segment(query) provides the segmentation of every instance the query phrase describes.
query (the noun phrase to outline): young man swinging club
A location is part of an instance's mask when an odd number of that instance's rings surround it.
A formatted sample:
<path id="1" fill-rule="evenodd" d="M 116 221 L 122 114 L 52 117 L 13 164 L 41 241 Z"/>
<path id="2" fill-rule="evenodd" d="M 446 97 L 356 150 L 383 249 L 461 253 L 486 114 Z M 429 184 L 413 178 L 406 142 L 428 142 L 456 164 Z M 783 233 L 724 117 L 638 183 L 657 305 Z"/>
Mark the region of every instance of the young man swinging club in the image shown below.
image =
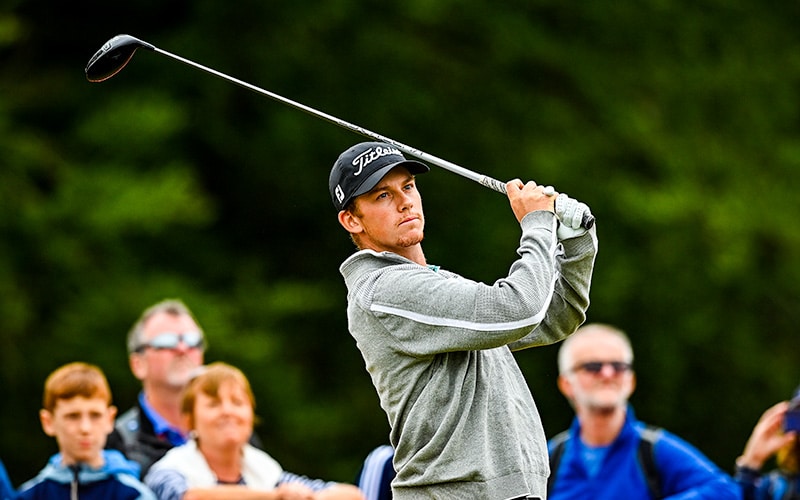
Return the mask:
<path id="1" fill-rule="evenodd" d="M 353 146 L 339 156 L 330 174 L 329 189 L 339 220 L 359 249 L 339 267 L 347 285 L 349 331 L 356 341 L 390 424 L 396 476 L 392 483 L 393 499 L 518 499 L 545 497 L 548 468 L 546 441 L 538 412 L 512 351 L 556 342 L 570 335 L 584 321 L 597 245 L 595 227 L 585 231 L 580 224 L 589 207 L 551 189 L 514 179 L 506 184 L 509 201 L 522 230 L 517 258 L 507 276 L 490 285 L 473 281 L 427 263 L 422 248 L 424 217 L 414 175 L 430 170 L 420 162 L 408 160 L 391 144 L 368 142 Z"/>

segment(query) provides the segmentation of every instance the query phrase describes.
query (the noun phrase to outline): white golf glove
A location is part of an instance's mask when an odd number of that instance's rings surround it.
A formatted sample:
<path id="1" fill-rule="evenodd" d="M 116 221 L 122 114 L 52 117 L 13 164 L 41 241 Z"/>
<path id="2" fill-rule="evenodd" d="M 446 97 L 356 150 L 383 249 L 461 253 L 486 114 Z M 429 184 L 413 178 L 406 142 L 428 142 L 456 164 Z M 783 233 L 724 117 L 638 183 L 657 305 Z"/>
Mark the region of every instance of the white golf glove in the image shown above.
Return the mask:
<path id="1" fill-rule="evenodd" d="M 559 241 L 573 238 L 583 235 L 587 230 L 581 226 L 584 216 L 591 215 L 591 211 L 587 205 L 569 197 L 565 193 L 560 193 L 555 201 L 555 212 L 559 222 L 557 230 L 557 236 Z"/>

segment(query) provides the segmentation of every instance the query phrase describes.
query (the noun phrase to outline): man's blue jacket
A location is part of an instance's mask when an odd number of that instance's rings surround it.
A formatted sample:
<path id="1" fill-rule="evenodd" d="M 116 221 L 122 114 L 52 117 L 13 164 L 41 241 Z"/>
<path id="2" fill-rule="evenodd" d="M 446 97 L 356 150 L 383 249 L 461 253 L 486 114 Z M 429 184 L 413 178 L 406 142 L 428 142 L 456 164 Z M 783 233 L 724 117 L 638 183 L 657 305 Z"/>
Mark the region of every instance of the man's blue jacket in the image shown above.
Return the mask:
<path id="1" fill-rule="evenodd" d="M 582 458 L 584 447 L 580 439 L 580 423 L 576 417 L 569 430 L 569 436 L 557 469 L 550 472 L 555 475 L 552 489 L 547 500 L 584 499 L 602 500 L 635 499 L 653 499 L 648 488 L 644 470 L 637 455 L 641 433 L 647 426 L 637 420 L 631 407 L 629 406 L 625 423 L 619 435 L 609 448 L 596 476 L 590 476 Z M 673 434 L 663 430 L 653 448 L 655 463 L 659 478 L 662 499 L 677 500 L 682 499 L 709 500 L 741 499 L 741 490 L 729 475 L 723 472 L 695 447 Z M 548 443 L 549 453 L 553 452 L 555 440 L 551 439 Z"/>

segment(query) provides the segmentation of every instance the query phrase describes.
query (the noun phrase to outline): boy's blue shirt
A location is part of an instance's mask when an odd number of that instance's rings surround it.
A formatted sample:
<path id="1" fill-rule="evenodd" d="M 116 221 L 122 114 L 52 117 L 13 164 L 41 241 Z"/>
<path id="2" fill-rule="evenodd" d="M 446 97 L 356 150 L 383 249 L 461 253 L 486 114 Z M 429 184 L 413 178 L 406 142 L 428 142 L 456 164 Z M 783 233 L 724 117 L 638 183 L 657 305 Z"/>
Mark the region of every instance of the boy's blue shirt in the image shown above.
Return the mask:
<path id="1" fill-rule="evenodd" d="M 98 500 L 111 498 L 123 500 L 155 500 L 155 497 L 150 490 L 139 481 L 140 466 L 135 462 L 127 460 L 121 452 L 114 450 L 102 450 L 104 464 L 96 469 L 83 465 L 76 468 L 63 465 L 61 453 L 53 455 L 38 475 L 21 486 L 17 498 L 21 500 L 70 498 L 70 491 L 77 474 L 79 494 L 81 500 Z"/>

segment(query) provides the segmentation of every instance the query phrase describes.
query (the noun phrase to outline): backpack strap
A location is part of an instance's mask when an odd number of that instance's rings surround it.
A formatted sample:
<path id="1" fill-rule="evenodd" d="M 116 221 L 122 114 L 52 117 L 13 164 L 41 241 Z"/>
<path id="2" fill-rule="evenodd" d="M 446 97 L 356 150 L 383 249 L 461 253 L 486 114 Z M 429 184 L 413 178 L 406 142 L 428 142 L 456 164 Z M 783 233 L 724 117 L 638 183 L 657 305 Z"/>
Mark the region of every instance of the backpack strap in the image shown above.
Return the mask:
<path id="1" fill-rule="evenodd" d="M 655 445 L 662 433 L 662 429 L 657 427 L 648 425 L 639 432 L 640 438 L 637 454 L 638 460 L 644 472 L 647 485 L 650 492 L 654 499 L 658 499 L 662 498 L 661 482 L 655 458 Z"/>
<path id="2" fill-rule="evenodd" d="M 550 493 L 553 487 L 560 463 L 562 457 L 565 450 L 567 441 L 570 439 L 569 431 L 567 430 L 556 435 L 551 441 L 553 445 L 552 450 L 549 454 L 550 472 L 547 484 L 547 492 Z"/>
<path id="3" fill-rule="evenodd" d="M 662 498 L 661 489 L 661 483 L 655 458 L 655 445 L 661 436 L 663 429 L 648 425 L 639 432 L 639 444 L 637 450 L 637 459 L 643 469 L 647 486 L 653 498 L 658 499 Z M 547 485 L 548 495 L 552 490 L 561 460 L 565 451 L 566 445 L 570 438 L 569 431 L 564 431 L 552 438 L 552 450 L 549 454 L 550 468 L 550 474 Z"/>
<path id="4" fill-rule="evenodd" d="M 780 498 L 782 500 L 791 500 L 800 499 L 800 491 L 798 491 L 798 479 L 797 475 L 793 475 L 789 476 L 786 476 L 785 487 L 783 494 Z"/>

